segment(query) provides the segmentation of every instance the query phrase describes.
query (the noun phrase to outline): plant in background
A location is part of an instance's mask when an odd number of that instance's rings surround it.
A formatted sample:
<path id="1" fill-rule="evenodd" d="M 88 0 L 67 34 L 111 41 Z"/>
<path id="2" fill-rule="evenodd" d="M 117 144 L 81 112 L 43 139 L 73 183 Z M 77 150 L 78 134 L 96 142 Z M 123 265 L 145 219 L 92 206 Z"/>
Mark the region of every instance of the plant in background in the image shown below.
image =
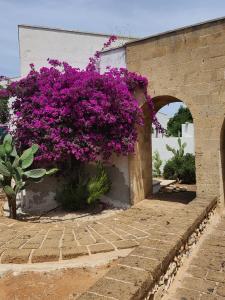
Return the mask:
<path id="1" fill-rule="evenodd" d="M 168 151 L 172 152 L 174 156 L 169 160 L 166 163 L 163 170 L 163 177 L 166 179 L 174 179 L 180 181 L 178 182 L 187 183 L 195 183 L 196 181 L 195 166 L 195 159 L 194 155 L 190 154 L 191 153 L 184 154 L 184 150 L 186 146 L 186 143 L 181 144 L 181 140 L 179 137 L 178 142 L 178 146 L 179 146 L 178 150 L 169 146 L 170 145 L 166 145 Z"/>
<path id="2" fill-rule="evenodd" d="M 167 135 L 170 136 L 178 137 L 181 133 L 182 128 L 182 124 L 187 123 L 185 122 L 193 123 L 193 119 L 190 110 L 186 107 L 180 106 L 180 107 L 178 111 L 173 117 L 169 119 L 167 126 Z"/>
<path id="3" fill-rule="evenodd" d="M 106 172 L 101 162 L 97 162 L 95 174 L 96 175 L 90 176 L 81 171 L 78 174 L 77 178 L 73 179 L 64 185 L 61 191 L 58 191 L 56 195 L 56 201 L 60 203 L 62 207 L 68 210 L 78 210 L 83 209 L 94 204 L 104 195 L 110 190 L 111 184 L 109 177 Z"/>
<path id="4" fill-rule="evenodd" d="M 58 169 L 51 169 L 47 171 L 46 169 L 35 169 L 27 170 L 33 164 L 34 156 L 39 149 L 38 145 L 34 144 L 29 148 L 24 151 L 20 157 L 18 154 L 11 135 L 7 134 L 4 138 L 3 142 L 0 146 L 0 185 L 3 189 L 7 197 L 10 214 L 10 217 L 15 219 L 17 218 L 16 203 L 17 194 L 23 190 L 27 185 L 30 179 L 36 182 L 46 175 L 51 175 L 55 173 Z"/>
<path id="5" fill-rule="evenodd" d="M 167 150 L 173 153 L 175 158 L 178 159 L 182 158 L 184 156 L 185 148 L 187 145 L 188 144 L 184 142 L 183 145 L 181 140 L 182 139 L 178 138 L 178 147 L 177 151 L 176 148 L 174 148 L 170 147 L 167 143 L 166 146 Z"/>
<path id="6" fill-rule="evenodd" d="M 161 173 L 162 159 L 161 161 L 159 153 L 158 151 L 154 151 L 153 156 L 153 176 L 156 177 L 160 177 L 162 174 Z"/>
<path id="7" fill-rule="evenodd" d="M 110 192 L 109 191 L 111 187 L 111 183 L 106 171 L 103 167 L 102 163 L 98 162 L 97 165 L 97 173 L 96 175 L 91 177 L 88 182 L 87 184 L 87 188 L 88 194 L 87 203 L 90 204 L 94 203 L 96 200 L 100 199 L 100 197 L 108 192 Z"/>

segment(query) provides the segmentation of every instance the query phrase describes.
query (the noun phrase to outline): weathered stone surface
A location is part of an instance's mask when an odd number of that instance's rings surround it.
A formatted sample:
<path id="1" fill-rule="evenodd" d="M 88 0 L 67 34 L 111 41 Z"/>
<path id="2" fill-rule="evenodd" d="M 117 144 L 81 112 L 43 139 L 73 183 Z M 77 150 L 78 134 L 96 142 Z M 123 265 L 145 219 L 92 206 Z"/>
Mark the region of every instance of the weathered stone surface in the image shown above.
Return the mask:
<path id="1" fill-rule="evenodd" d="M 136 285 L 142 287 L 142 289 L 148 291 L 152 286 L 154 281 L 150 273 L 142 270 L 134 270 L 131 268 L 124 266 L 117 266 L 113 268 L 106 274 L 106 278 L 111 278 L 131 283 L 136 286 Z"/>
<path id="2" fill-rule="evenodd" d="M 115 250 L 115 249 L 111 244 L 107 243 L 102 243 L 104 244 L 100 244 L 90 245 L 89 248 L 92 254 L 104 252 L 107 252 Z"/>
<path id="3" fill-rule="evenodd" d="M 195 300 L 200 299 L 200 292 L 192 290 L 182 288 L 178 288 L 174 296 L 169 299 L 170 300 Z"/>
<path id="4" fill-rule="evenodd" d="M 74 247 L 62 248 L 62 259 L 70 259 L 75 258 L 79 256 L 88 255 L 88 250 L 86 246 L 78 246 Z"/>
<path id="5" fill-rule="evenodd" d="M 184 278 L 183 286 L 188 289 L 197 291 L 211 294 L 213 293 L 216 287 L 216 284 L 217 283 L 206 280 L 205 280 L 198 278 L 197 278 L 188 277 Z"/>
<path id="6" fill-rule="evenodd" d="M 225 297 L 225 284 L 222 284 L 222 283 L 218 285 L 216 293 L 220 296 Z"/>
<path id="7" fill-rule="evenodd" d="M 16 263 L 14 264 L 28 263 L 29 258 L 31 251 L 32 250 L 24 249 L 7 249 L 3 254 L 1 258 L 1 263 Z"/>
<path id="8" fill-rule="evenodd" d="M 135 286 L 132 284 L 124 282 L 111 279 L 103 278 L 102 278 L 92 287 L 90 289 L 91 292 L 94 292 L 100 295 L 109 297 L 113 297 L 117 299 L 130 300 L 136 300 L 140 293 L 140 288 L 139 286 Z"/>
<path id="9" fill-rule="evenodd" d="M 57 248 L 47 248 L 45 249 L 40 249 L 34 250 L 33 254 L 32 255 L 31 261 L 32 263 L 43 262 L 53 261 L 57 261 L 59 260 L 60 250 Z"/>
<path id="10" fill-rule="evenodd" d="M 116 247 L 118 249 L 125 249 L 132 248 L 138 246 L 138 242 L 134 240 L 120 240 L 122 241 L 117 241 L 113 243 Z"/>

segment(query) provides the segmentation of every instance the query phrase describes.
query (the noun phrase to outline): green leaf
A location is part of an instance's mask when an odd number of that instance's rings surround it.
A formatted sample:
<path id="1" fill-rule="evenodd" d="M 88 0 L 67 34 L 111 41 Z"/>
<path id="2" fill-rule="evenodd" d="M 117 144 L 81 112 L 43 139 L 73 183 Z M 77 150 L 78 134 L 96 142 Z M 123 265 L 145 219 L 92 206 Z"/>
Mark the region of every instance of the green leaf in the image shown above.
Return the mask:
<path id="1" fill-rule="evenodd" d="M 16 147 L 14 145 L 12 152 L 9 154 L 13 157 L 19 156 L 17 154 Z"/>
<path id="2" fill-rule="evenodd" d="M 5 165 L 1 162 L 0 163 L 0 174 L 4 175 L 2 176 L 10 177 L 11 173 L 10 175 L 10 172 Z"/>
<path id="3" fill-rule="evenodd" d="M 44 169 L 35 169 L 31 170 L 24 172 L 24 175 L 28 177 L 29 178 L 40 178 L 44 176 L 45 174 L 46 176 L 46 170 Z"/>
<path id="4" fill-rule="evenodd" d="M 0 145 L 0 157 L 4 157 L 6 153 L 5 152 L 4 145 Z"/>
<path id="5" fill-rule="evenodd" d="M 12 144 L 12 136 L 10 134 L 6 134 L 8 135 L 5 135 L 3 142 L 3 144 L 8 143 Z"/>
<path id="6" fill-rule="evenodd" d="M 39 147 L 39 145 L 37 144 L 32 144 L 31 148 L 32 148 L 33 155 L 38 151 Z"/>
<path id="7" fill-rule="evenodd" d="M 6 154 L 10 154 L 12 152 L 13 148 L 12 149 L 12 144 L 7 141 L 4 143 L 4 149 L 6 153 Z"/>
<path id="8" fill-rule="evenodd" d="M 33 156 L 33 151 L 31 146 L 30 148 L 26 149 L 22 154 L 20 158 L 21 162 L 22 161 L 28 158 L 29 156 L 30 158 L 31 153 Z"/>
<path id="9" fill-rule="evenodd" d="M 12 189 L 13 188 L 8 185 L 7 185 L 3 187 L 3 189 L 6 194 L 6 195 L 11 197 L 14 196 L 15 198 L 16 194 L 15 191 Z"/>
<path id="10" fill-rule="evenodd" d="M 46 175 L 52 175 L 56 173 L 57 171 L 58 173 L 58 168 L 53 168 L 51 169 L 46 171 Z"/>
<path id="11" fill-rule="evenodd" d="M 13 171 L 13 168 L 11 162 L 10 161 L 6 161 L 5 164 L 5 165 L 10 173 L 14 172 Z"/>
<path id="12" fill-rule="evenodd" d="M 19 156 L 16 156 L 12 165 L 13 169 L 14 168 L 18 167 L 20 159 L 19 160 Z"/>
<path id="13" fill-rule="evenodd" d="M 25 169 L 32 165 L 34 157 L 33 152 L 31 147 L 27 149 L 23 152 L 23 153 L 20 158 L 20 160 L 22 163 L 22 168 Z"/>

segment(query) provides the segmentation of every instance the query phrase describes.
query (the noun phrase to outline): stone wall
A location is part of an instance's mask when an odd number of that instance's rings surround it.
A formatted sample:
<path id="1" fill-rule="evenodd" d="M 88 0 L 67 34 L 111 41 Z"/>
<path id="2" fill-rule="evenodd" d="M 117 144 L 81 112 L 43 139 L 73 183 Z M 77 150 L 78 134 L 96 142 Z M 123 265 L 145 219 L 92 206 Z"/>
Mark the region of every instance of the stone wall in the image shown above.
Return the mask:
<path id="1" fill-rule="evenodd" d="M 149 92 L 154 98 L 156 108 L 159 109 L 164 105 L 179 100 L 184 102 L 190 110 L 194 119 L 195 129 L 195 143 L 197 178 L 197 195 L 207 197 L 223 194 L 223 186 L 221 172 L 220 145 L 220 135 L 225 112 L 225 19 L 215 21 L 163 34 L 126 44 L 126 60 L 128 69 L 147 76 L 150 82 L 149 88 Z M 223 151 L 222 156 L 225 155 Z"/>

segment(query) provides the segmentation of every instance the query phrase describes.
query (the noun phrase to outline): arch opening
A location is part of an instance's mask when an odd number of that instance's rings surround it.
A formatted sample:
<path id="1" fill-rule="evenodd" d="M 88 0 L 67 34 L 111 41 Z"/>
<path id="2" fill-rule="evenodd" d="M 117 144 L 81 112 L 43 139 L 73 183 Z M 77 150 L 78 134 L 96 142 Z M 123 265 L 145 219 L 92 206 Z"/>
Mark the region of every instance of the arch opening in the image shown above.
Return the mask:
<path id="1" fill-rule="evenodd" d="M 160 134 L 152 128 L 150 140 L 151 146 L 151 152 L 152 182 L 151 192 L 148 198 L 158 200 L 176 202 L 187 204 L 196 197 L 195 155 L 194 132 L 194 122 L 190 111 L 183 101 L 172 96 L 165 95 L 153 98 L 156 113 L 160 122 L 166 131 Z M 161 164 L 159 168 L 160 161 Z"/>

